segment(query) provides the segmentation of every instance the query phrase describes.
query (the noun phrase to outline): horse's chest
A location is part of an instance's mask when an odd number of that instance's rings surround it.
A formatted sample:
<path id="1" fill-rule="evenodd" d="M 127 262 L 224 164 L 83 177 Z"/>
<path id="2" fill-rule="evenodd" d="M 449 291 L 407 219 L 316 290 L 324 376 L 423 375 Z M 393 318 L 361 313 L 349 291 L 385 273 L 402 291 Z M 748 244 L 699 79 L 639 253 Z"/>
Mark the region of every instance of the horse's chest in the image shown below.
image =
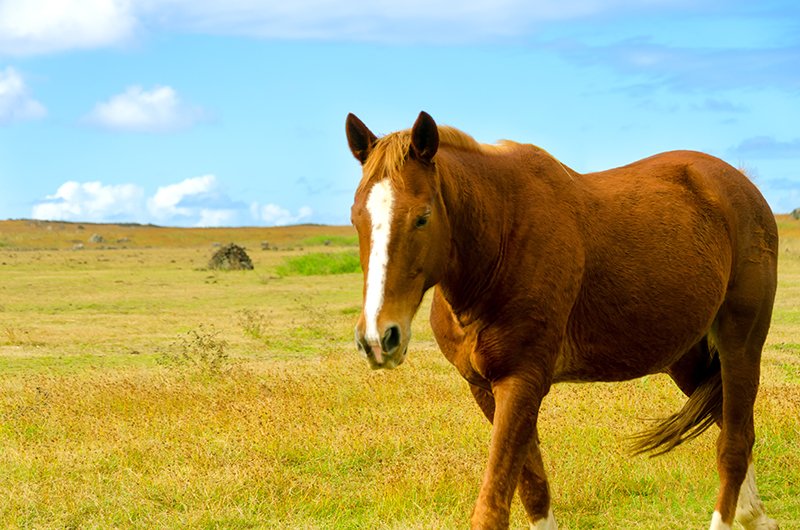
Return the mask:
<path id="1" fill-rule="evenodd" d="M 469 329 L 464 329 L 455 319 L 437 320 L 433 318 L 431 320 L 434 336 L 440 349 L 449 362 L 454 365 L 465 380 L 482 387 L 485 379 L 474 367 L 471 360 L 471 356 L 477 342 L 477 335 Z"/>

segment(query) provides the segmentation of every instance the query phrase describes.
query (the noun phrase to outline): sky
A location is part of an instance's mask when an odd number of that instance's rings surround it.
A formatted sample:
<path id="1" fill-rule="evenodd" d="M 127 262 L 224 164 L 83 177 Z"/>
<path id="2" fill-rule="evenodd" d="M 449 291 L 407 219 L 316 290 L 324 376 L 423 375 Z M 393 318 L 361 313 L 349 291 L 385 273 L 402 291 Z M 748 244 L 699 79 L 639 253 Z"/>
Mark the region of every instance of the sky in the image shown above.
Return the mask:
<path id="1" fill-rule="evenodd" d="M 355 112 L 377 135 L 411 127 L 420 110 L 489 144 L 505 138 L 540 145 L 576 171 L 589 172 L 619 166 L 664 150 L 689 149 L 707 152 L 747 171 L 777 214 L 800 207 L 800 5 L 796 0 L 370 0 L 0 0 L 0 219 L 28 218 L 85 222 L 129 222 L 176 226 L 270 226 L 305 223 L 349 224 L 350 207 L 361 172 L 346 143 L 344 125 L 347 112 Z"/>

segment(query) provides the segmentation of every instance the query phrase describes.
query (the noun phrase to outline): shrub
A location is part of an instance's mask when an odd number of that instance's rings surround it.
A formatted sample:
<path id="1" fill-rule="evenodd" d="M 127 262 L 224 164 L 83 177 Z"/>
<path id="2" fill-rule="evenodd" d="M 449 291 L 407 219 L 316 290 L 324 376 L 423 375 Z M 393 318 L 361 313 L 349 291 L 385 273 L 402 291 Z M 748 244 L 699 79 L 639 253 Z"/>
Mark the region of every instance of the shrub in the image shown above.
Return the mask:
<path id="1" fill-rule="evenodd" d="M 253 265 L 251 260 L 244 248 L 232 243 L 219 249 L 212 257 L 208 265 L 208 269 L 219 270 L 253 270 Z"/>
<path id="2" fill-rule="evenodd" d="M 166 366 L 189 368 L 195 369 L 202 372 L 216 375 L 228 371 L 229 367 L 229 356 L 226 350 L 227 342 L 219 337 L 219 331 L 212 326 L 208 327 L 200 325 L 198 329 L 191 330 L 172 344 L 170 351 L 163 353 L 160 363 Z"/>
<path id="3" fill-rule="evenodd" d="M 239 323 L 243 330 L 246 336 L 259 340 L 263 340 L 267 338 L 268 321 L 266 316 L 262 313 L 258 311 L 249 309 L 245 309 L 238 312 L 238 317 Z"/>

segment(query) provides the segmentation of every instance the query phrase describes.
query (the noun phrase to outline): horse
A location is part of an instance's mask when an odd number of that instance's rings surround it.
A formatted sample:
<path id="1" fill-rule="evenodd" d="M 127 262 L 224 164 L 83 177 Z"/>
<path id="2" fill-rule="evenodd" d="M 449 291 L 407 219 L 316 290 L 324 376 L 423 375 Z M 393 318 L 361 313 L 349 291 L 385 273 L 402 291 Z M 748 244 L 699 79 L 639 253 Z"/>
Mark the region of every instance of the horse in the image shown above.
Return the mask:
<path id="1" fill-rule="evenodd" d="M 508 528 L 511 499 L 517 491 L 533 530 L 557 529 L 536 426 L 540 404 L 554 382 L 624 381 L 656 373 L 666 373 L 689 399 L 682 409 L 643 433 L 634 441 L 637 452 L 664 453 L 716 424 L 720 427 L 716 454 L 720 486 L 711 521 L 711 530 L 729 530 L 736 520 L 748 530 L 775 530 L 779 525 L 767 516 L 757 491 L 753 464 L 754 414 L 762 351 L 768 332 L 776 287 L 778 235 L 774 216 L 761 194 L 743 173 L 719 159 L 696 151 L 665 152 L 615 169 L 585 174 L 576 172 L 539 147 L 505 140 L 493 145 L 482 144 L 458 129 L 438 125 L 430 115 L 421 111 L 412 128 L 378 137 L 353 113 L 346 117 L 346 134 L 350 150 L 363 168 L 350 214 L 357 232 L 363 277 L 363 306 L 355 328 L 355 343 L 373 369 L 398 367 L 407 356 L 411 322 L 426 292 L 433 287 L 430 322 L 439 349 L 467 382 L 478 405 L 492 425 L 489 454 L 471 521 L 472 529 Z"/>

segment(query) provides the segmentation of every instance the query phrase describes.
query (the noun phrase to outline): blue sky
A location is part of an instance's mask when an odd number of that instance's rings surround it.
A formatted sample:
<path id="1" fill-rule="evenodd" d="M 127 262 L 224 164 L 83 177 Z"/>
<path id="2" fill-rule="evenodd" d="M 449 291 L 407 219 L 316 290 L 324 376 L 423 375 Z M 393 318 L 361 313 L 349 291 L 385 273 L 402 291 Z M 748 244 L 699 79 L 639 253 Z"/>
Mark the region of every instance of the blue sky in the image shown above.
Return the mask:
<path id="1" fill-rule="evenodd" d="M 272 225 L 303 223 L 346 224 L 360 169 L 346 147 L 344 117 L 353 111 L 378 134 L 409 127 L 421 109 L 487 143 L 506 138 L 540 145 L 579 172 L 601 170 L 674 148 L 706 151 L 747 170 L 777 213 L 800 207 L 800 4 L 794 0 L 563 0 L 557 1 L 493 0 L 374 0 L 212 1 L 204 0 L 0 0 L 0 218 L 33 218 L 90 222 L 134 222 L 181 226 Z"/>

